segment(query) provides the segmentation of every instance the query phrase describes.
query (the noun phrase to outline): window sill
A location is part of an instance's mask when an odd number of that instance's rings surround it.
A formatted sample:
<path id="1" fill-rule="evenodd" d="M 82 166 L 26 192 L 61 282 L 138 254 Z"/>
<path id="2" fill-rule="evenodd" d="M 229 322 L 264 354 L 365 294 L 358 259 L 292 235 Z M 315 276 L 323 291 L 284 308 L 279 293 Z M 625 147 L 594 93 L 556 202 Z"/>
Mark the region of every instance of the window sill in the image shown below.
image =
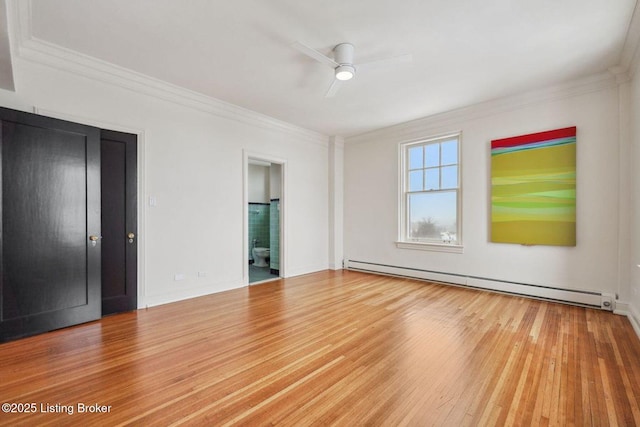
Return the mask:
<path id="1" fill-rule="evenodd" d="M 464 249 L 463 245 L 445 244 L 426 243 L 412 242 L 396 242 L 396 247 L 402 249 L 406 249 L 419 250 L 439 252 L 452 253 L 463 253 Z"/>

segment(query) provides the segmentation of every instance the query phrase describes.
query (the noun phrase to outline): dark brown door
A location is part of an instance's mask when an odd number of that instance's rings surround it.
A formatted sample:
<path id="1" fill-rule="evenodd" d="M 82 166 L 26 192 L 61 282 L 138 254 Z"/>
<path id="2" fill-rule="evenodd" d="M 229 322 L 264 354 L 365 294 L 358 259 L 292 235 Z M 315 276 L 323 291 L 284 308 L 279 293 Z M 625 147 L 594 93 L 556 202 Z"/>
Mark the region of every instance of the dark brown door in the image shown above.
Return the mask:
<path id="1" fill-rule="evenodd" d="M 137 177 L 137 136 L 132 134 L 102 130 L 101 135 L 101 171 L 102 253 L 102 316 L 120 312 L 137 309 L 137 193 L 136 189 Z"/>
<path id="2" fill-rule="evenodd" d="M 100 131 L 96 128 L 7 109 L 0 108 L 1 203 L 0 258 L 0 342 L 97 319 L 101 317 L 100 296 L 100 265 L 101 261 L 100 226 Z"/>

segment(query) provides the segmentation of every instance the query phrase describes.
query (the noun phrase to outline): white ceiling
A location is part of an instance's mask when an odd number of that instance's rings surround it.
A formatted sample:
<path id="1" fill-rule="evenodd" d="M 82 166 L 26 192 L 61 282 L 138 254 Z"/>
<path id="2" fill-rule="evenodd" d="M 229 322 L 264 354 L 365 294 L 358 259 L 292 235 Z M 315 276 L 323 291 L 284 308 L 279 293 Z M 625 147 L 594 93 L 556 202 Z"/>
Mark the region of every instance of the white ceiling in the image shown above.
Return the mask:
<path id="1" fill-rule="evenodd" d="M 35 37 L 117 65 L 328 135 L 353 135 L 510 94 L 555 84 L 598 73 L 619 63 L 636 0 L 335 0 L 313 1 L 287 0 L 32 0 L 32 32 Z M 355 63 L 410 52 L 413 63 L 359 73 L 332 98 L 323 97 L 333 78 L 333 71 L 290 47 L 297 40 L 328 54 L 337 43 L 349 42 L 355 45 Z"/>

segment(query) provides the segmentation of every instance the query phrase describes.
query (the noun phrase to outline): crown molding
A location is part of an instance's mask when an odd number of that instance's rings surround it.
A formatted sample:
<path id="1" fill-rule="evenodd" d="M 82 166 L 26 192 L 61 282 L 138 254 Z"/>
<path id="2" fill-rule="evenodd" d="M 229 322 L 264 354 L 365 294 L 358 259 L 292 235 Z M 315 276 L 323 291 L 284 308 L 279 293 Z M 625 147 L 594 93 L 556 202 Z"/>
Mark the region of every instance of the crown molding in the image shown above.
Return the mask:
<path id="1" fill-rule="evenodd" d="M 303 141 L 328 146 L 328 136 L 317 132 L 311 131 L 245 108 L 142 74 L 37 38 L 32 34 L 31 11 L 31 0 L 24 1 L 8 0 L 9 12 L 15 23 L 13 29 L 14 54 L 21 59 L 115 86 L 220 117 L 232 120 L 271 131 L 282 132 L 297 136 Z"/>
<path id="2" fill-rule="evenodd" d="M 628 82 L 632 81 L 632 76 L 629 69 L 620 65 L 609 67 L 608 72 L 614 76 L 618 85 L 621 85 Z"/>
<path id="3" fill-rule="evenodd" d="M 616 87 L 618 83 L 615 75 L 610 72 L 605 72 L 564 84 L 522 93 L 511 96 L 496 99 L 441 113 L 346 138 L 345 143 L 350 144 L 366 142 L 372 139 L 380 140 L 407 141 L 422 137 L 427 133 L 438 133 L 443 128 L 459 127 L 459 122 L 473 120 L 498 114 L 504 112 L 537 104 L 581 95 Z"/>
<path id="4" fill-rule="evenodd" d="M 344 149 L 344 146 L 345 138 L 342 136 L 335 135 L 330 137 L 329 140 L 330 147 L 340 150 Z"/>
<path id="5" fill-rule="evenodd" d="M 622 49 L 619 67 L 631 76 L 636 74 L 638 67 L 638 63 L 640 60 L 640 5 L 637 0 L 628 26 L 624 44 Z"/>

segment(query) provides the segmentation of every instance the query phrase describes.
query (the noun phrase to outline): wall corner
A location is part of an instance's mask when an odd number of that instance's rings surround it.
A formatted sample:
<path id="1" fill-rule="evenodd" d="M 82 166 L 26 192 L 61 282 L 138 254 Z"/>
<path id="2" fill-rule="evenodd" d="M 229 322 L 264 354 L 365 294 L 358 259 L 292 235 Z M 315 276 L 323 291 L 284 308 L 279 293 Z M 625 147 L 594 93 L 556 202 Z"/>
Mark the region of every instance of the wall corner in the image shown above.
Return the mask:
<path id="1" fill-rule="evenodd" d="M 342 269 L 343 251 L 343 217 L 344 205 L 343 201 L 344 187 L 344 138 L 340 136 L 330 136 L 328 146 L 329 154 L 328 158 L 329 194 L 329 268 L 335 270 Z"/>

